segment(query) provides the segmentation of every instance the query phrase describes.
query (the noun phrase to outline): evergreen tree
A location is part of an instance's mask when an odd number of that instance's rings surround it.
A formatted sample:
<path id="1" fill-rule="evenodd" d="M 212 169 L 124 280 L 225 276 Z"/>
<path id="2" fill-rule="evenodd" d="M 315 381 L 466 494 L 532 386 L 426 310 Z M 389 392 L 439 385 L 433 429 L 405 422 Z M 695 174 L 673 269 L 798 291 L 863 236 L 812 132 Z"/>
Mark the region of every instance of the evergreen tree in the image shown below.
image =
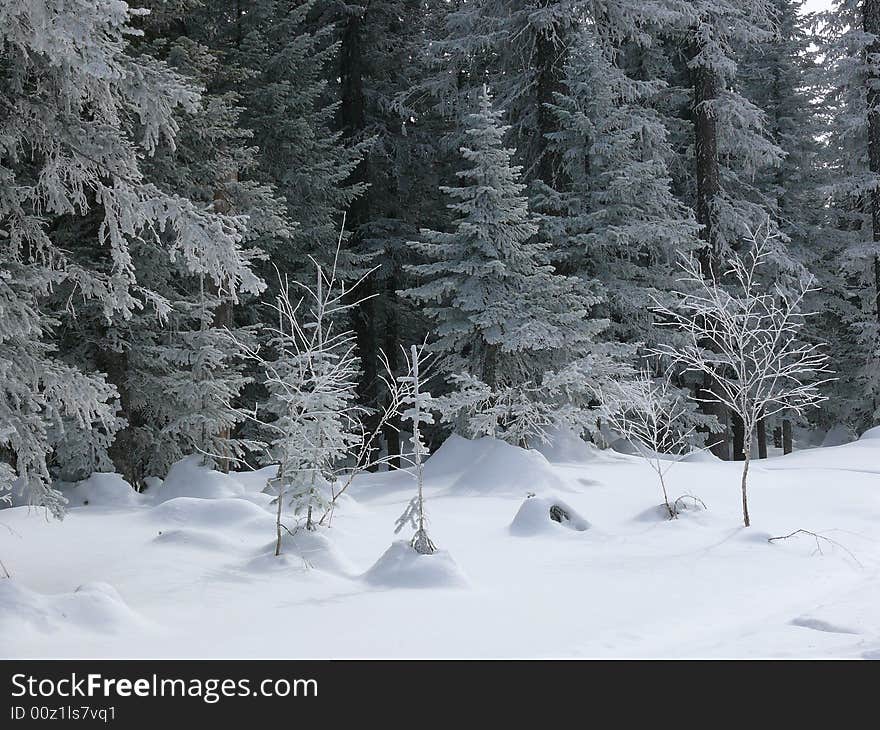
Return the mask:
<path id="1" fill-rule="evenodd" d="M 147 175 L 145 162 L 163 146 L 173 147 L 179 128 L 178 112 L 195 113 L 201 100 L 197 90 L 167 64 L 150 55 L 128 53 L 127 39 L 137 34 L 132 24 L 140 13 L 123 4 L 61 2 L 50 7 L 12 1 L 6 4 L 0 38 L 0 105 L 4 109 L 0 130 L 0 226 L 2 230 L 5 297 L 16 312 L 4 333 L 2 361 L 17 363 L 3 389 L 3 404 L 19 427 L 3 436 L 10 466 L 3 469 L 7 478 L 12 470 L 30 492 L 32 500 L 60 513 L 62 503 L 50 488 L 50 461 L 62 457 L 74 458 L 76 467 L 104 468 L 109 435 L 118 425 L 108 403 L 116 393 L 99 375 L 83 375 L 53 355 L 51 310 L 68 313 L 91 308 L 108 322 L 131 319 L 149 303 L 161 314 L 168 312 L 165 298 L 138 275 L 138 251 L 148 248 L 203 278 L 229 297 L 260 287 L 241 244 L 245 228 L 243 219 L 214 212 Z M 91 430 L 97 423 L 104 435 L 82 438 L 82 450 L 71 449 L 70 429 Z"/>
<path id="2" fill-rule="evenodd" d="M 835 130 L 826 140 L 825 162 L 830 178 L 826 190 L 830 198 L 834 225 L 825 231 L 832 245 L 828 259 L 838 277 L 831 304 L 831 327 L 841 319 L 849 326 L 845 333 L 831 331 L 837 369 L 841 373 L 832 405 L 860 430 L 880 422 L 880 268 L 880 92 L 880 5 L 870 0 L 840 0 L 822 17 L 824 66 L 828 70 L 826 108 Z"/>
<path id="3" fill-rule="evenodd" d="M 412 266 L 412 271 L 424 283 L 403 292 L 404 296 L 424 304 L 424 312 L 433 320 L 436 339 L 432 348 L 441 354 L 439 368 L 450 376 L 464 375 L 463 387 L 471 390 L 475 378 L 491 391 L 540 384 L 545 375 L 590 351 L 607 322 L 589 318 L 589 310 L 599 299 L 583 287 L 581 280 L 556 274 L 547 259 L 547 243 L 536 239 L 538 227 L 523 194 L 526 186 L 517 180 L 521 168 L 510 163 L 514 152 L 502 144 L 507 129 L 501 122 L 501 112 L 493 109 L 488 89 L 483 88 L 477 112 L 470 115 L 467 130 L 469 144 L 460 151 L 469 166 L 458 174 L 462 185 L 440 189 L 453 200 L 448 206 L 457 216 L 450 232 L 422 230 L 422 239 L 412 244 L 429 262 Z"/>
<path id="4" fill-rule="evenodd" d="M 663 86 L 663 81 L 642 81 L 630 78 L 620 64 L 621 49 L 611 35 L 603 33 L 596 24 L 587 24 L 575 35 L 561 91 L 550 108 L 557 118 L 559 131 L 550 135 L 550 141 L 564 165 L 567 186 L 558 192 L 547 187 L 537 199 L 546 212 L 542 227 L 552 235 L 554 259 L 567 271 L 597 282 L 605 294 L 603 305 L 612 324 L 609 333 L 622 342 L 649 342 L 660 335 L 651 325 L 650 308 L 656 298 L 663 299 L 674 277 L 674 264 L 678 256 L 696 248 L 698 230 L 691 211 L 672 195 L 667 161 L 673 155 L 662 118 L 649 104 Z"/>

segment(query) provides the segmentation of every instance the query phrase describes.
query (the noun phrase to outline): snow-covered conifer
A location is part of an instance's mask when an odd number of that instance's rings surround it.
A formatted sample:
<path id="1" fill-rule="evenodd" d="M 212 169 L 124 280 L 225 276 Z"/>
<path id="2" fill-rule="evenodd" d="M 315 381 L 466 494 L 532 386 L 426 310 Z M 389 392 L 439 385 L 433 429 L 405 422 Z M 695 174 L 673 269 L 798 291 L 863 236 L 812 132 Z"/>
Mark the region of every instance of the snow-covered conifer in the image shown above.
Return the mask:
<path id="1" fill-rule="evenodd" d="M 410 543 L 415 551 L 423 555 L 430 555 L 436 551 L 436 547 L 428 535 L 424 495 L 424 460 L 429 452 L 422 438 L 421 425 L 434 423 L 432 414 L 433 402 L 431 394 L 423 388 L 424 366 L 425 359 L 422 348 L 412 345 L 408 357 L 405 352 L 406 371 L 404 375 L 398 376 L 397 380 L 406 394 L 401 400 L 401 405 L 407 409 L 400 414 L 400 421 L 404 422 L 410 421 L 412 428 L 412 454 L 410 458 L 417 485 L 417 493 L 398 520 L 395 532 L 399 532 L 405 525 L 410 524 L 415 531 Z"/>
<path id="2" fill-rule="evenodd" d="M 519 168 L 511 164 L 512 150 L 504 147 L 502 141 L 506 128 L 501 122 L 501 113 L 493 108 L 488 89 L 483 89 L 477 111 L 468 117 L 467 144 L 460 152 L 469 167 L 458 173 L 461 185 L 442 188 L 456 217 L 451 232 L 422 230 L 422 239 L 412 244 L 429 262 L 410 267 L 422 283 L 404 292 L 405 296 L 424 305 L 424 313 L 433 321 L 438 339 L 430 345 L 440 356 L 439 368 L 449 375 L 463 374 L 476 378 L 493 390 L 539 382 L 546 372 L 570 362 L 590 347 L 607 322 L 589 318 L 589 309 L 599 300 L 578 279 L 557 274 L 547 260 L 547 243 L 537 239 L 538 227 L 523 194 L 525 186 L 518 181 Z"/>

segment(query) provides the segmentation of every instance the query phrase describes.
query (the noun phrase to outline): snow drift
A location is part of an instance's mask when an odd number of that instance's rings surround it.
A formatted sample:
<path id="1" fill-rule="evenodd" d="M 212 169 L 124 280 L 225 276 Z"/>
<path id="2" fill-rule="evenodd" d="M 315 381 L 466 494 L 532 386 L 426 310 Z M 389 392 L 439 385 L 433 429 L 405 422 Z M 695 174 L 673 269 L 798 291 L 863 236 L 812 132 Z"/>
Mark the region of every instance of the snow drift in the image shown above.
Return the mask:
<path id="1" fill-rule="evenodd" d="M 510 533 L 517 536 L 530 536 L 544 533 L 553 534 L 563 529 L 579 532 L 586 531 L 591 525 L 576 510 L 562 500 L 554 496 L 547 496 L 543 497 L 533 496 L 524 500 L 510 526 Z"/>
<path id="2" fill-rule="evenodd" d="M 447 551 L 440 550 L 431 555 L 418 554 L 406 541 L 395 541 L 364 575 L 365 581 L 372 585 L 393 588 L 459 588 L 467 585 L 467 580 L 451 556 Z"/>

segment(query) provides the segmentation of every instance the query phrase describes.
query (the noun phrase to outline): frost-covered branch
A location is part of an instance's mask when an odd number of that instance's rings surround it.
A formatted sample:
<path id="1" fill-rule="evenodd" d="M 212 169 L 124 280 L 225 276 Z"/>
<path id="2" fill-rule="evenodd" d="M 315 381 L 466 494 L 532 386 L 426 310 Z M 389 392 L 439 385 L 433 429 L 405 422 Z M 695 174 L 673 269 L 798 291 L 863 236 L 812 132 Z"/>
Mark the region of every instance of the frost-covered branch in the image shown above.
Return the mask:
<path id="1" fill-rule="evenodd" d="M 819 388 L 831 380 L 828 357 L 820 346 L 803 340 L 802 332 L 806 319 L 812 313 L 803 311 L 804 298 L 816 288 L 811 277 L 804 278 L 794 287 L 766 286 L 760 276 L 762 266 L 769 258 L 775 236 L 766 226 L 748 238 L 748 251 L 742 256 L 732 256 L 724 275 L 703 277 L 698 260 L 691 257 L 681 261 L 683 290 L 676 292 L 677 303 L 671 307 L 657 303 L 656 312 L 662 319 L 661 325 L 677 327 L 684 340 L 675 346 L 661 345 L 651 350 L 690 371 L 706 375 L 714 387 L 695 398 L 702 402 L 722 404 L 742 420 L 745 435 L 742 492 L 744 524 L 748 527 L 747 482 L 752 436 L 759 420 L 784 412 L 801 414 L 827 400 Z"/>

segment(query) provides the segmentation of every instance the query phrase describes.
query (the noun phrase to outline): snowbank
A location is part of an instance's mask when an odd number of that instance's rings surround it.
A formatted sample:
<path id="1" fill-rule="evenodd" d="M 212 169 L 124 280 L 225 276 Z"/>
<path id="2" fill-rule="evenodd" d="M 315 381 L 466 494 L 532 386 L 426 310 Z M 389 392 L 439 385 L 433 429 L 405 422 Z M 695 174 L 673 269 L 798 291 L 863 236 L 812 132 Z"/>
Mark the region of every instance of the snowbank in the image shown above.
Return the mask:
<path id="1" fill-rule="evenodd" d="M 590 525 L 580 514 L 564 501 L 556 497 L 535 497 L 526 498 L 521 505 L 510 526 L 510 533 L 517 536 L 531 536 L 539 534 L 554 534 L 561 530 L 569 530 L 580 532 L 589 529 Z"/>
<path id="2" fill-rule="evenodd" d="M 487 436 L 473 441 L 452 435 L 426 462 L 425 471 L 426 479 L 436 479 L 456 475 L 450 486 L 450 492 L 461 494 L 510 494 L 520 496 L 524 493 L 563 489 L 564 484 L 544 455 L 532 449 L 524 449 Z"/>
<path id="3" fill-rule="evenodd" d="M 587 442 L 571 429 L 565 428 L 560 428 L 548 433 L 548 442 L 535 444 L 534 449 L 543 455 L 549 463 L 558 464 L 570 463 L 577 464 L 587 463 L 599 460 L 606 460 L 609 456 L 594 444 Z"/>
<path id="4" fill-rule="evenodd" d="M 12 579 L 2 579 L 0 583 L 0 633 L 7 635 L 26 629 L 35 629 L 44 633 L 53 633 L 75 627 L 98 633 L 120 633 L 132 628 L 143 629 L 149 623 L 129 608 L 115 589 L 106 583 L 96 582 L 81 585 L 72 592 L 53 595 L 43 595 L 29 589 Z"/>
<path id="5" fill-rule="evenodd" d="M 681 458 L 681 462 L 694 463 L 720 463 L 722 460 L 707 449 L 697 449 L 692 451 Z"/>
<path id="6" fill-rule="evenodd" d="M 395 541 L 364 575 L 365 581 L 372 585 L 393 588 L 458 588 L 467 586 L 467 580 L 461 570 L 447 551 L 440 550 L 431 555 L 418 554 L 406 541 Z"/>
<path id="7" fill-rule="evenodd" d="M 76 507 L 85 505 L 96 506 L 112 506 L 116 507 L 137 505 L 143 501 L 143 497 L 132 488 L 118 473 L 94 473 L 87 479 L 74 484 L 61 490 L 67 499 L 70 507 Z"/>
<path id="8" fill-rule="evenodd" d="M 173 464 L 161 487 L 152 495 L 155 504 L 181 497 L 194 497 L 210 499 L 241 496 L 246 492 L 241 483 L 232 475 L 220 473 L 202 464 L 202 457 L 196 455 L 187 457 Z"/>
<path id="9" fill-rule="evenodd" d="M 876 426 L 866 431 L 860 436 L 859 441 L 869 441 L 876 440 L 880 441 L 880 426 Z"/>
<path id="10" fill-rule="evenodd" d="M 855 440 L 856 436 L 850 428 L 844 425 L 835 425 L 826 432 L 820 444 L 823 447 L 830 447 L 837 446 L 849 443 Z"/>
<path id="11" fill-rule="evenodd" d="M 206 528 L 221 528 L 256 521 L 263 522 L 269 528 L 274 521 L 272 515 L 257 505 L 243 499 L 228 498 L 222 499 L 201 499 L 189 497 L 178 497 L 163 502 L 149 510 L 149 514 L 155 521 L 163 523 L 172 523 L 190 526 L 193 525 Z"/>

